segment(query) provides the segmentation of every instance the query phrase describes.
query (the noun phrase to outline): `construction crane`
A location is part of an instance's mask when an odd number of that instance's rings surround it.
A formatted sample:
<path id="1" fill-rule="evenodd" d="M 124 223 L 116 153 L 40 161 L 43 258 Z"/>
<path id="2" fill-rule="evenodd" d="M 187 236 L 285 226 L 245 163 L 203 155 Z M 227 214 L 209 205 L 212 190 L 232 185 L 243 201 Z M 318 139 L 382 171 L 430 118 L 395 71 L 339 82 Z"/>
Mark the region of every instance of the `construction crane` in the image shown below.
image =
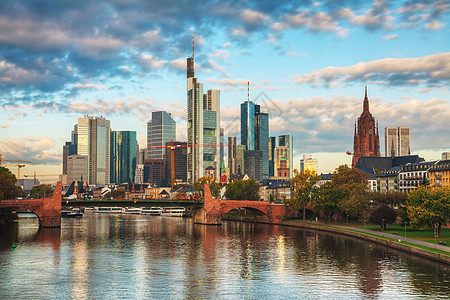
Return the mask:
<path id="1" fill-rule="evenodd" d="M 22 175 L 25 177 L 34 177 L 34 185 L 38 184 L 37 183 L 37 177 L 53 177 L 55 178 L 57 176 L 59 180 L 59 176 L 61 176 L 61 174 L 53 174 L 37 175 L 35 170 L 34 175 Z"/>
<path id="2" fill-rule="evenodd" d="M 221 147 L 226 146 L 228 145 L 214 144 L 202 144 L 182 145 L 174 145 L 174 141 L 172 139 L 171 141 L 171 145 L 167 146 L 153 146 L 149 145 L 148 149 L 161 149 L 170 148 L 171 152 L 171 184 L 172 190 L 174 187 L 174 180 L 175 182 L 174 176 L 175 178 L 174 171 L 174 150 L 177 148 L 186 148 L 207 147 Z"/>
<path id="3" fill-rule="evenodd" d="M 14 160 L 6 159 L 2 159 L 2 154 L 0 154 L 0 166 L 2 166 L 2 162 L 4 161 L 7 162 L 11 162 L 26 163 L 31 163 L 31 161 L 21 160 Z"/>

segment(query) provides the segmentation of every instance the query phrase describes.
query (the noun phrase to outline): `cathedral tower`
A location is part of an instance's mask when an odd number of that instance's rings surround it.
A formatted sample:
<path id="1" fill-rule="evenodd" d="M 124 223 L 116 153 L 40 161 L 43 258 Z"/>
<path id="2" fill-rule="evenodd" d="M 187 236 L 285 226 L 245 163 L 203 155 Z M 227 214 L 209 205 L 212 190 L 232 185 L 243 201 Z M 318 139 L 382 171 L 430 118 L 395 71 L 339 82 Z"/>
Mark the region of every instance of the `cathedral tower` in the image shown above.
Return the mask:
<path id="1" fill-rule="evenodd" d="M 363 111 L 361 115 L 358 119 L 357 126 L 355 123 L 354 141 L 354 145 L 352 166 L 354 168 L 360 157 L 365 156 L 371 156 L 380 157 L 379 135 L 378 128 L 378 122 L 375 127 L 375 120 L 369 110 L 369 103 L 367 95 L 367 87 L 365 87 L 365 95 L 363 103 Z"/>

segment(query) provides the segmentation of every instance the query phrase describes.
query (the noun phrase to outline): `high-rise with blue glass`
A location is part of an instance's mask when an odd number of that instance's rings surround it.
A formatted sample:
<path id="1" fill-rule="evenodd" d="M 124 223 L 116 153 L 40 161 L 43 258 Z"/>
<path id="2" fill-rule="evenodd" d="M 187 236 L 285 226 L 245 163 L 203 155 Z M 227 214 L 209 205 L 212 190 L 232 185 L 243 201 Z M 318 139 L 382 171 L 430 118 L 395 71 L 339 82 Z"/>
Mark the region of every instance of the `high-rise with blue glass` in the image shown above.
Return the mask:
<path id="1" fill-rule="evenodd" d="M 260 112 L 260 105 L 255 104 L 249 100 L 241 104 L 241 144 L 246 147 L 246 150 L 256 150 L 262 152 L 262 179 L 269 178 L 269 114 Z M 256 173 L 246 169 L 245 172 Z"/>
<path id="2" fill-rule="evenodd" d="M 164 111 L 157 111 L 152 113 L 152 118 L 147 124 L 147 159 L 157 159 L 161 160 L 165 159 L 165 148 L 149 148 L 149 146 L 158 147 L 163 147 L 167 144 L 165 142 L 176 141 L 176 123 L 171 116 L 171 114 Z"/>
<path id="3" fill-rule="evenodd" d="M 137 146 L 136 137 L 136 131 L 112 131 L 110 140 L 111 144 L 111 152 L 110 181 L 117 184 L 130 182 L 134 183 L 135 178 L 136 162 L 136 150 Z"/>

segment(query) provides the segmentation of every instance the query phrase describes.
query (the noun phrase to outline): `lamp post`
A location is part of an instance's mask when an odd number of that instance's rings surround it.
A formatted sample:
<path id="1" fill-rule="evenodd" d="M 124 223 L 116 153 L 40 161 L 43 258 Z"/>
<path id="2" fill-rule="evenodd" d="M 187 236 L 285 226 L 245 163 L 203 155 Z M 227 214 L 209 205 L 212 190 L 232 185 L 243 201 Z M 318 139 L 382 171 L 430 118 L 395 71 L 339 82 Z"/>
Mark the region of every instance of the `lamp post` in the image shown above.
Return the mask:
<path id="1" fill-rule="evenodd" d="M 384 224 L 385 220 L 383 217 L 382 222 L 382 231 L 384 231 Z"/>

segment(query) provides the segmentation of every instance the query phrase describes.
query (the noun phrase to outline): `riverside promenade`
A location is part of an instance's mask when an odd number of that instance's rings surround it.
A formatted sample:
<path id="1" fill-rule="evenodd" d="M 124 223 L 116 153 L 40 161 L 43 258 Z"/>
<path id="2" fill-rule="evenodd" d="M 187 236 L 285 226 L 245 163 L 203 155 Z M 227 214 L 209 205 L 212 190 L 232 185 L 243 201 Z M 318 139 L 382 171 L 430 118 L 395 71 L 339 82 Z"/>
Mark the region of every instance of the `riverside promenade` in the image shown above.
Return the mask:
<path id="1" fill-rule="evenodd" d="M 319 222 L 308 222 L 304 223 L 301 221 L 292 221 L 285 221 L 280 225 L 304 228 L 325 231 L 347 235 L 363 239 L 377 243 L 400 250 L 445 263 L 450 264 L 450 248 L 449 246 L 432 243 L 410 238 L 405 238 L 404 236 L 366 229 L 348 226 L 327 224 Z M 446 252 L 446 254 L 430 251 L 433 249 Z M 430 248 L 430 250 L 420 248 L 422 247 Z"/>

